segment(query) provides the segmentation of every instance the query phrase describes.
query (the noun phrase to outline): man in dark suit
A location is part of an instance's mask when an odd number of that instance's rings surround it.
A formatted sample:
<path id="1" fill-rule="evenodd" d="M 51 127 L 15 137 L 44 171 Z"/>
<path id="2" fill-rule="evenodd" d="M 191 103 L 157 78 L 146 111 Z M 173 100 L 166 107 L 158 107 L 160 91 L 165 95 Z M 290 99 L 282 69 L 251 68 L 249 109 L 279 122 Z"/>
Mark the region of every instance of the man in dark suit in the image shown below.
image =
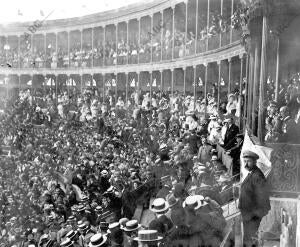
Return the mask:
<path id="1" fill-rule="evenodd" d="M 236 135 L 239 133 L 239 127 L 234 124 L 233 119 L 234 118 L 230 117 L 224 120 L 224 121 L 227 127 L 227 128 L 224 139 L 224 149 L 229 149 L 233 146 Z"/>
<path id="2" fill-rule="evenodd" d="M 153 230 L 157 230 L 159 235 L 165 237 L 170 231 L 173 227 L 173 224 L 171 220 L 165 215 L 168 211 L 169 210 L 169 206 L 165 199 L 161 198 L 156 198 L 151 206 L 151 210 L 155 213 L 155 219 L 150 222 L 149 225 L 149 229 Z"/>
<path id="3" fill-rule="evenodd" d="M 244 232 L 243 243 L 245 247 L 252 246 L 256 246 L 252 239 L 257 237 L 257 232 L 261 221 L 263 217 L 267 214 L 270 209 L 270 203 L 269 196 L 266 179 L 262 171 L 256 166 L 256 162 L 259 157 L 256 153 L 247 150 L 243 152 L 243 160 L 245 167 L 249 172 L 247 176 L 241 184 L 239 202 L 239 208 L 241 212 L 243 224 Z"/>

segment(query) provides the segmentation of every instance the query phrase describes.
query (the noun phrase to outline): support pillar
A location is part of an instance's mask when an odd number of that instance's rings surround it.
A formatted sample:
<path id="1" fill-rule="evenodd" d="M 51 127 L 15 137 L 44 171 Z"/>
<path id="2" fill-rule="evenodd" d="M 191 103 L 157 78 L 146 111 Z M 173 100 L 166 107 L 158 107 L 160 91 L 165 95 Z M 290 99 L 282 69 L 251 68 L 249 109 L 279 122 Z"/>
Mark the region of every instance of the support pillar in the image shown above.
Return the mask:
<path id="1" fill-rule="evenodd" d="M 220 91 L 221 75 L 221 61 L 217 61 L 218 69 L 218 81 L 217 88 L 218 92 L 217 99 L 217 106 L 219 110 L 220 104 Z"/>
<path id="2" fill-rule="evenodd" d="M 185 41 L 184 50 L 184 56 L 187 56 L 186 50 L 188 49 L 186 49 L 187 37 L 188 21 L 188 16 L 187 18 L 188 12 L 188 1 L 186 1 L 185 4 L 185 39 L 184 43 Z"/>
<path id="3" fill-rule="evenodd" d="M 173 99 L 174 93 L 174 68 L 171 68 L 171 93 Z"/>
<path id="4" fill-rule="evenodd" d="M 80 50 L 82 53 L 83 45 L 83 29 L 81 29 L 80 32 L 81 36 L 79 37 L 81 38 L 80 43 Z M 82 56 L 81 58 L 80 62 L 80 66 L 82 66 L 83 60 Z"/>
<path id="5" fill-rule="evenodd" d="M 128 100 L 128 72 L 125 72 L 125 79 L 126 77 L 125 82 L 126 87 L 125 90 L 126 90 L 125 93 L 125 105 L 127 108 L 128 104 L 127 106 Z"/>
<path id="6" fill-rule="evenodd" d="M 277 39 L 277 43 L 276 56 L 276 71 L 275 88 L 275 101 L 278 102 L 279 90 L 279 71 L 280 67 L 279 69 L 280 63 L 280 38 L 278 35 Z"/>
<path id="7" fill-rule="evenodd" d="M 103 66 L 107 65 L 106 64 L 105 56 L 106 42 L 106 25 L 104 25 L 103 30 L 103 35 L 104 33 L 103 37 L 104 41 L 103 46 L 104 50 L 103 55 Z"/>
<path id="8" fill-rule="evenodd" d="M 242 100 L 243 82 L 243 70 L 244 58 L 244 54 L 242 54 L 239 56 L 240 60 L 240 74 L 239 91 L 240 98 L 239 101 L 240 101 L 239 108 L 239 126 L 240 130 L 242 129 L 243 125 L 243 116 L 244 118 L 242 111 L 242 104 L 241 100 Z"/>
<path id="9" fill-rule="evenodd" d="M 174 60 L 175 41 L 174 37 L 175 33 L 175 6 L 170 7 L 172 8 L 173 17 L 172 30 L 172 60 Z"/>
<path id="10" fill-rule="evenodd" d="M 162 94 L 163 90 L 163 70 L 160 70 L 160 94 Z"/>
<path id="11" fill-rule="evenodd" d="M 246 81 L 245 88 L 244 103 L 243 120 L 243 130 L 245 130 L 247 121 L 248 113 L 247 114 L 248 99 L 249 91 L 248 87 L 249 83 L 249 56 L 250 55 L 246 54 L 246 78 L 245 83 Z"/>
<path id="12" fill-rule="evenodd" d="M 198 17 L 199 19 L 198 14 L 199 16 L 198 12 L 199 0 L 196 0 L 196 26 L 195 41 L 195 54 L 197 54 L 197 46 L 198 38 L 197 40 L 198 32 Z"/>
<path id="13" fill-rule="evenodd" d="M 151 45 L 151 50 L 150 54 L 151 58 L 150 57 L 151 64 L 153 61 L 153 35 L 151 35 L 149 36 L 151 40 L 150 39 Z M 151 26 L 150 24 L 150 32 L 154 31 L 153 30 L 153 22 L 154 16 L 153 13 L 150 17 L 151 21 L 150 19 Z"/>
<path id="14" fill-rule="evenodd" d="M 230 57 L 228 60 L 228 96 L 231 92 L 231 79 L 232 65 L 232 60 Z"/>
<path id="15" fill-rule="evenodd" d="M 196 74 L 196 67 L 194 64 L 193 68 L 193 72 L 194 74 L 193 78 L 194 84 L 193 82 L 194 88 L 194 110 L 193 108 L 194 112 L 196 107 L 197 91 L 197 87 Z"/>
<path id="16" fill-rule="evenodd" d="M 127 47 L 129 47 L 129 33 L 128 35 L 129 29 L 129 22 L 130 21 L 126 20 L 126 42 Z M 129 64 L 129 52 L 127 48 L 126 49 L 126 54 L 127 52 L 126 60 L 126 64 Z M 127 71 L 126 73 L 128 74 Z"/>
<path id="17" fill-rule="evenodd" d="M 149 82 L 150 88 L 150 99 L 152 99 L 152 88 L 153 74 L 152 75 L 153 71 L 149 71 L 150 77 L 150 84 Z"/>
<path id="18" fill-rule="evenodd" d="M 140 62 L 140 51 L 141 43 L 140 45 L 141 41 L 141 36 L 140 38 L 141 34 L 141 18 L 139 17 L 137 18 L 139 27 L 138 30 L 138 65 Z"/>
<path id="19" fill-rule="evenodd" d="M 92 35 L 92 43 L 91 41 L 92 49 L 91 64 L 91 67 L 94 67 L 94 28 L 91 29 Z"/>
<path id="20" fill-rule="evenodd" d="M 210 15 L 210 0 L 208 0 L 207 11 L 207 30 L 209 30 Z M 207 37 L 206 42 L 206 51 L 208 51 L 208 44 L 209 40 Z"/>
<path id="21" fill-rule="evenodd" d="M 184 99 L 186 98 L 186 67 L 183 67 L 183 73 L 184 83 L 183 87 Z M 185 112 L 185 106 L 183 106 L 182 109 L 182 113 L 184 116 Z"/>
<path id="22" fill-rule="evenodd" d="M 266 16 L 264 15 L 263 17 L 262 34 L 261 54 L 260 75 L 259 98 L 259 102 L 258 123 L 258 136 L 260 143 L 264 143 L 265 121 L 265 91 L 265 83 L 267 80 L 267 49 L 266 51 L 267 46 L 267 42 L 268 28 L 267 29 L 268 24 L 268 20 Z"/>
<path id="23" fill-rule="evenodd" d="M 163 46 L 164 48 L 163 39 L 164 27 L 163 23 L 164 25 L 164 12 L 162 11 L 160 12 L 162 16 L 162 18 L 161 16 L 162 20 L 161 24 L 162 22 L 161 29 L 161 62 L 163 59 Z"/>
<path id="24" fill-rule="evenodd" d="M 205 69 L 205 74 L 204 87 L 204 91 L 205 103 L 205 107 L 204 114 L 205 112 L 204 116 L 206 116 L 207 112 L 207 89 L 208 73 L 208 64 L 206 63 L 204 63 Z"/>
<path id="25" fill-rule="evenodd" d="M 116 46 L 116 55 L 117 53 L 116 58 L 116 64 L 115 65 L 118 65 L 118 58 L 119 60 L 118 51 L 118 23 L 115 24 L 116 28 L 116 42 L 115 40 Z M 113 64 L 114 65 L 114 61 Z"/>
<path id="26" fill-rule="evenodd" d="M 118 98 L 118 94 L 117 96 L 118 92 L 117 90 L 118 88 L 118 73 L 114 73 L 116 86 L 115 87 L 115 103 L 116 105 Z"/>

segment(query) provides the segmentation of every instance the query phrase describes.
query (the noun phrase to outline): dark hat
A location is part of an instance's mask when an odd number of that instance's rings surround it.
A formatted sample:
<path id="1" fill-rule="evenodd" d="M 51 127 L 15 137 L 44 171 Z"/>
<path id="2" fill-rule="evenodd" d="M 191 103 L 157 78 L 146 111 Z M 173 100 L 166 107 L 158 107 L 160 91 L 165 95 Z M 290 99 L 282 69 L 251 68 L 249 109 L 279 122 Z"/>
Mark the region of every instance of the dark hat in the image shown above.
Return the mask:
<path id="1" fill-rule="evenodd" d="M 101 230 L 106 231 L 108 229 L 109 225 L 109 223 L 105 222 L 100 222 L 100 228 Z"/>
<path id="2" fill-rule="evenodd" d="M 167 199 L 167 201 L 169 205 L 169 207 L 174 207 L 172 206 L 176 205 L 179 200 L 180 199 L 174 198 L 176 197 L 172 194 L 169 194 L 166 199 Z"/>
<path id="3" fill-rule="evenodd" d="M 139 225 L 137 220 L 131 220 L 127 222 L 125 228 L 124 226 L 123 230 L 129 232 L 137 230 L 141 227 L 140 223 Z"/>
<path id="4" fill-rule="evenodd" d="M 243 152 L 243 158 L 251 158 L 256 160 L 260 158 L 259 157 L 256 153 L 249 150 L 247 150 Z"/>

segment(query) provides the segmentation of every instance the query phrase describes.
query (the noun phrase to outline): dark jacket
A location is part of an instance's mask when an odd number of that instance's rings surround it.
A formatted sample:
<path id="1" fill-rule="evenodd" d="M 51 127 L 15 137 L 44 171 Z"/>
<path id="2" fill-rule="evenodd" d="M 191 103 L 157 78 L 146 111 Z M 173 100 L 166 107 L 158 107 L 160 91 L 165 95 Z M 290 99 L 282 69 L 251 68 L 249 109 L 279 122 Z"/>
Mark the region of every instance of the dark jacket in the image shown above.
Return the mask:
<path id="1" fill-rule="evenodd" d="M 269 193 L 268 189 L 267 182 L 263 173 L 259 168 L 255 166 L 255 167 L 248 175 L 244 180 L 241 185 L 239 201 L 239 208 L 244 219 L 250 219 L 254 217 L 258 217 L 261 218 L 266 215 L 271 208 L 270 206 Z"/>
<path id="2" fill-rule="evenodd" d="M 232 124 L 227 130 L 225 134 L 224 143 L 224 147 L 225 149 L 229 149 L 232 147 L 228 144 L 231 143 L 233 145 L 232 141 L 233 141 L 236 136 L 239 132 L 239 127 L 234 124 Z"/>
<path id="3" fill-rule="evenodd" d="M 149 225 L 149 229 L 153 230 L 157 230 L 159 235 L 164 235 L 173 227 L 173 223 L 172 222 L 167 216 L 163 215 L 151 221 Z"/>

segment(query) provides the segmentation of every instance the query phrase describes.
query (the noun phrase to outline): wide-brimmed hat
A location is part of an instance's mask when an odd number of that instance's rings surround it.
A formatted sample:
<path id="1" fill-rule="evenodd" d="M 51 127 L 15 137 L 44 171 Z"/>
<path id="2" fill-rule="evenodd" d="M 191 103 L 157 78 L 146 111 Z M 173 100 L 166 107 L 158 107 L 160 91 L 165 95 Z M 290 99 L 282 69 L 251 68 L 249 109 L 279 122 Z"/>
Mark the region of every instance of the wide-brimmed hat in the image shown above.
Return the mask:
<path id="1" fill-rule="evenodd" d="M 100 233 L 96 233 L 98 234 L 93 235 L 90 239 L 89 247 L 97 247 L 101 246 L 106 243 L 107 239 L 107 236 Z"/>
<path id="2" fill-rule="evenodd" d="M 108 171 L 106 170 L 102 170 L 101 173 L 101 175 L 108 175 Z"/>
<path id="3" fill-rule="evenodd" d="M 122 218 L 119 220 L 120 228 L 123 229 L 128 221 L 129 221 L 129 219 L 124 217 L 125 218 Z"/>
<path id="4" fill-rule="evenodd" d="M 158 234 L 157 230 L 140 230 L 138 233 L 138 237 L 134 238 L 134 240 L 141 242 L 152 242 L 159 241 L 163 239 L 163 237 L 158 236 Z"/>
<path id="5" fill-rule="evenodd" d="M 170 208 L 177 204 L 179 200 L 180 199 L 174 198 L 176 197 L 172 194 L 169 194 L 166 199 L 167 199 L 167 203 L 168 203 Z"/>
<path id="6" fill-rule="evenodd" d="M 218 159 L 218 158 L 216 155 L 212 155 L 211 161 L 212 160 L 213 161 L 217 161 Z"/>
<path id="7" fill-rule="evenodd" d="M 89 227 L 85 222 L 83 223 L 79 225 L 78 224 L 78 229 L 81 231 L 86 231 Z"/>
<path id="8" fill-rule="evenodd" d="M 187 207 L 192 208 L 195 210 L 196 210 L 205 205 L 204 201 L 204 197 L 200 195 L 194 195 L 192 196 L 188 196 L 183 203 L 183 207 Z"/>
<path id="9" fill-rule="evenodd" d="M 80 204 L 81 205 L 77 206 L 77 212 L 80 212 L 85 210 L 86 209 L 84 205 Z"/>
<path id="10" fill-rule="evenodd" d="M 151 211 L 155 212 L 156 213 L 160 213 L 168 210 L 169 209 L 169 205 L 168 204 L 165 200 L 166 199 L 160 198 L 158 198 L 154 200 L 151 206 Z"/>
<path id="11" fill-rule="evenodd" d="M 107 233 L 111 233 L 115 231 L 116 230 L 120 229 L 120 223 L 118 222 L 114 222 L 110 224 L 109 224 L 108 228 Z"/>
<path id="12" fill-rule="evenodd" d="M 66 235 L 66 237 L 70 239 L 71 240 L 75 239 L 74 238 L 74 236 L 75 238 L 78 233 L 78 231 L 70 230 L 72 231 L 69 231 Z"/>
<path id="13" fill-rule="evenodd" d="M 65 247 L 69 247 L 73 246 L 73 243 L 75 242 L 72 241 L 68 238 L 60 244 L 60 246 Z"/>
<path id="14" fill-rule="evenodd" d="M 129 221 L 128 221 L 123 229 L 123 230 L 128 232 L 137 230 L 141 227 L 140 223 L 139 225 L 137 220 L 131 220 Z"/>
<path id="15" fill-rule="evenodd" d="M 103 209 L 102 207 L 98 205 L 99 206 L 96 206 L 95 210 L 96 212 L 100 212 L 104 210 Z"/>

